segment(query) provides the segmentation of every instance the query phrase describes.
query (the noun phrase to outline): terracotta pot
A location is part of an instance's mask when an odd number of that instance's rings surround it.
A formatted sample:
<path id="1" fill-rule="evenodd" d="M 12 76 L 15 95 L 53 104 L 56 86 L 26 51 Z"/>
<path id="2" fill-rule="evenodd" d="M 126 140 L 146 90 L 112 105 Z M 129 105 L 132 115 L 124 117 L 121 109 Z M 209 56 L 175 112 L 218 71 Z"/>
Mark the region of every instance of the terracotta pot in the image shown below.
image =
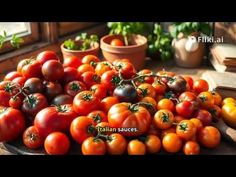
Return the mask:
<path id="1" fill-rule="evenodd" d="M 72 56 L 76 56 L 81 59 L 85 56 L 88 55 L 93 55 L 98 56 L 99 48 L 99 43 L 95 42 L 93 48 L 91 48 L 87 50 L 83 51 L 79 50 L 70 50 L 65 48 L 63 42 L 61 45 L 61 49 L 63 56 L 63 58 L 66 58 Z"/>
<path id="2" fill-rule="evenodd" d="M 175 53 L 175 60 L 177 65 L 183 67 L 192 68 L 200 66 L 203 60 L 203 59 L 205 52 L 205 47 L 203 43 L 201 42 L 198 43 L 198 48 L 194 51 L 190 51 L 192 52 L 187 51 L 185 46 L 187 41 L 188 41 L 188 38 L 184 37 L 180 39 L 174 39 L 173 42 L 173 46 Z"/>
<path id="3" fill-rule="evenodd" d="M 123 40 L 123 37 L 120 35 L 108 35 L 101 38 L 100 44 L 102 51 L 104 57 L 107 61 L 112 62 L 117 59 L 125 59 L 123 58 L 129 59 L 136 69 L 136 70 L 140 70 L 144 67 L 145 61 L 146 52 L 147 46 L 147 41 L 146 37 L 139 35 L 132 35 L 132 38 L 131 43 L 134 45 L 124 46 L 111 46 L 110 43 L 113 39 L 117 38 Z"/>

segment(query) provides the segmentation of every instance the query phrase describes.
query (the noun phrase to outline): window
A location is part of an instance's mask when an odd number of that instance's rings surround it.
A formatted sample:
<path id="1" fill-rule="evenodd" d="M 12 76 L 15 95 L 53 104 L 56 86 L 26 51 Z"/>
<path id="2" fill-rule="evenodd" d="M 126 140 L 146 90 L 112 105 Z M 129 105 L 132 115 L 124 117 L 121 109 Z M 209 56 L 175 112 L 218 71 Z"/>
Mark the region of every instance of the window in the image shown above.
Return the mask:
<path id="1" fill-rule="evenodd" d="M 38 25 L 38 23 L 20 22 L 0 22 L 0 32 L 1 36 L 6 30 L 7 35 L 6 44 L 5 42 L 2 48 L 1 47 L 0 53 L 4 53 L 5 52 L 13 49 L 13 48 L 9 42 L 13 34 L 15 34 L 19 37 L 22 37 L 24 41 L 25 42 L 21 45 L 25 45 L 30 44 L 39 40 Z"/>

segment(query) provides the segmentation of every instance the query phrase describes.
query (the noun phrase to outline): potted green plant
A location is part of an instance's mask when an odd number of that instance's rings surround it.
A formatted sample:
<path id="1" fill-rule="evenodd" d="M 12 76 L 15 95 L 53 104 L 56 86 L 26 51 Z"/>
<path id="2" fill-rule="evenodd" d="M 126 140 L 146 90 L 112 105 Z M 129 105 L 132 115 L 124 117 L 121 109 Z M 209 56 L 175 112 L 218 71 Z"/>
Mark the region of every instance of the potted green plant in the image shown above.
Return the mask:
<path id="1" fill-rule="evenodd" d="M 101 38 L 100 43 L 100 44 L 104 58 L 109 61 L 112 62 L 117 59 L 123 59 L 125 58 L 130 60 L 133 64 L 137 70 L 138 70 L 142 69 L 145 63 L 145 59 L 147 46 L 147 38 L 144 36 L 139 34 L 144 34 L 147 29 L 148 29 L 147 24 L 139 22 L 108 22 L 108 27 L 110 30 L 110 34 L 105 36 Z"/>
<path id="2" fill-rule="evenodd" d="M 93 55 L 98 56 L 99 49 L 98 36 L 93 34 L 94 35 L 89 35 L 86 33 L 80 33 L 74 40 L 70 39 L 69 39 L 65 41 L 61 44 L 61 49 L 63 56 L 64 59 L 71 56 L 76 56 L 80 59 L 82 59 L 85 55 L 89 55 L 89 54 Z"/>
<path id="3" fill-rule="evenodd" d="M 168 32 L 163 31 L 163 30 L 160 24 L 155 23 L 154 25 L 153 34 L 150 34 L 148 37 L 148 56 L 149 56 L 153 59 L 159 58 L 163 61 L 167 60 L 171 58 L 173 53 L 172 42 L 172 38 L 170 33 Z"/>
<path id="4" fill-rule="evenodd" d="M 24 42 L 23 38 L 19 37 L 15 34 L 13 34 L 10 40 L 10 42 L 11 46 L 18 49 L 19 47 L 20 49 L 20 45 Z M 6 30 L 5 32 L 4 30 L 2 35 L 0 35 L 0 49 L 2 48 L 4 44 L 7 40 L 7 35 Z"/>
<path id="5" fill-rule="evenodd" d="M 211 31 L 211 28 L 209 24 L 205 22 L 177 22 L 179 23 L 174 23 L 172 27 L 172 35 L 174 38 L 172 42 L 172 43 L 174 50 L 174 54 L 177 65 L 190 68 L 197 67 L 201 65 L 205 52 L 205 45 L 202 41 L 198 40 L 201 35 L 201 37 L 205 36 L 209 36 Z"/>

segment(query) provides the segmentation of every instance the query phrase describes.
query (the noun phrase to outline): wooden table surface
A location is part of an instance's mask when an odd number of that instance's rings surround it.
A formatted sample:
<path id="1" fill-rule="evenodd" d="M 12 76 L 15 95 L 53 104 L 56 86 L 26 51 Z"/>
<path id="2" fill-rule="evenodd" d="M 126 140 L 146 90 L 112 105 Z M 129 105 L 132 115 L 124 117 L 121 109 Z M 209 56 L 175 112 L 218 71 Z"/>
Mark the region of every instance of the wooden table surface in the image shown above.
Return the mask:
<path id="1" fill-rule="evenodd" d="M 186 75 L 190 75 L 195 79 L 200 78 L 203 72 L 207 70 L 215 70 L 211 67 L 208 67 L 204 66 L 197 68 L 192 69 L 184 68 L 179 67 L 175 65 L 174 60 L 171 60 L 167 62 L 160 62 L 156 60 L 147 60 L 145 68 L 146 68 L 150 69 L 154 71 L 158 71 L 164 69 L 168 71 L 172 71 L 176 73 L 177 74 Z M 222 141 L 221 145 L 215 149 L 208 151 L 209 150 L 204 151 L 206 150 L 202 151 L 204 152 L 203 154 L 222 155 L 232 155 L 232 154 L 236 155 L 236 146 L 226 141 Z M 0 145 L 0 155 L 8 155 L 15 154 L 10 152 L 9 152 L 1 142 Z"/>

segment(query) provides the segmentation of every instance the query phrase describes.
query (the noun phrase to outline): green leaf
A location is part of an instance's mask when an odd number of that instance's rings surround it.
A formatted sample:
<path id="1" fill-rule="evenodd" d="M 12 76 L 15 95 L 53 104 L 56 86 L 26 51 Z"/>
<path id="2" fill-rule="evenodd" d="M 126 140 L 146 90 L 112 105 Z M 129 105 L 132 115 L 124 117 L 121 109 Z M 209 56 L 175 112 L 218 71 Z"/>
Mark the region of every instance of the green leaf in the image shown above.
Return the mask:
<path id="1" fill-rule="evenodd" d="M 13 34 L 12 39 L 10 41 L 11 45 L 15 48 L 19 48 L 21 43 L 25 42 L 24 41 L 23 38 L 17 37 L 16 34 Z"/>

